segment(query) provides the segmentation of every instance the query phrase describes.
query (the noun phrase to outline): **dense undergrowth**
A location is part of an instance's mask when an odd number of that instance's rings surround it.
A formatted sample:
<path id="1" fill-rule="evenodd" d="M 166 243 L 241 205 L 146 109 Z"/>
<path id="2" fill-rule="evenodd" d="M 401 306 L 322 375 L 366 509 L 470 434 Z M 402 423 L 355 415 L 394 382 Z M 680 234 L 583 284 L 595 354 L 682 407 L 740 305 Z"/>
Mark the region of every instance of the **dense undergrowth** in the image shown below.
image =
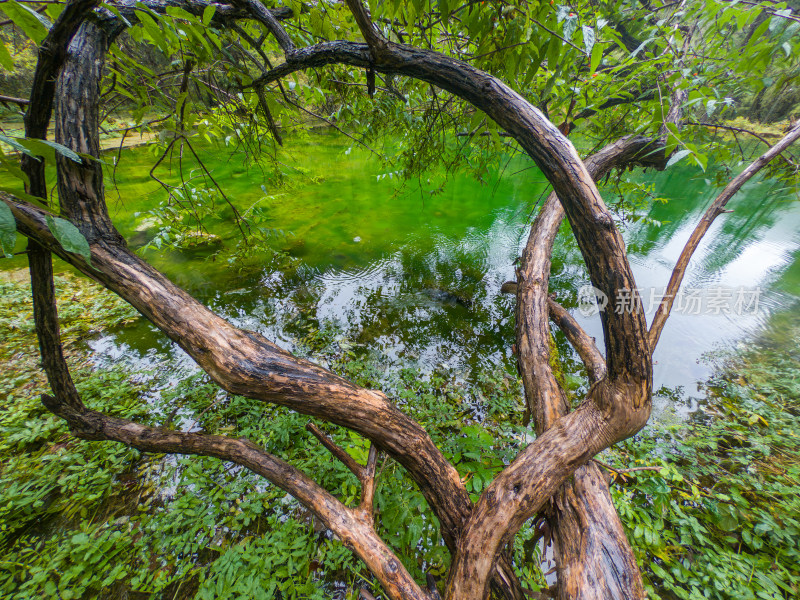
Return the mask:
<path id="1" fill-rule="evenodd" d="M 609 454 L 616 465 L 634 468 L 644 464 L 664 467 L 659 473 L 636 472 L 634 481 L 614 487 L 617 505 L 647 578 L 662 598 L 705 599 L 800 598 L 800 446 L 800 348 L 786 341 L 800 337 L 800 316 L 796 309 L 774 316 L 771 328 L 753 345 L 717 359 L 716 375 L 706 383 L 706 396 L 688 423 L 650 427 Z"/>
<path id="2" fill-rule="evenodd" d="M 52 598 L 355 598 L 364 585 L 381 592 L 364 568 L 293 499 L 256 476 L 217 459 L 145 455 L 117 444 L 73 440 L 62 423 L 45 411 L 37 399 L 46 386 L 39 369 L 26 283 L 0 282 L 0 394 L 7 399 L 0 408 L 0 597 L 5 599 Z M 709 385 L 707 399 L 690 422 L 652 428 L 600 458 L 619 469 L 648 465 L 664 468 L 618 475 L 614 489 L 620 513 L 634 543 L 653 598 L 792 598 L 798 593 L 800 555 L 793 540 L 800 538 L 800 449 L 797 399 L 800 395 L 800 356 L 769 351 L 768 342 L 729 358 Z M 84 339 L 134 319 L 137 315 L 112 295 L 67 275 L 57 279 L 66 350 L 81 394 L 91 407 L 152 424 L 247 437 L 306 471 L 346 502 L 359 502 L 357 480 L 306 432 L 307 416 L 223 393 L 201 373 L 175 377 L 174 368 L 153 356 L 147 369 L 91 367 Z M 412 369 L 389 370 L 379 352 L 348 345 L 335 330 L 323 328 L 296 340 L 307 354 L 362 385 L 382 388 L 412 416 L 424 424 L 462 474 L 467 487 L 475 497 L 526 441 L 518 381 L 504 372 L 491 372 L 468 384 L 443 369 L 424 377 Z M 381 533 L 417 577 L 443 574 L 450 557 L 441 540 L 436 520 L 402 469 L 386 458 L 380 460 L 376 505 Z M 526 527 L 517 537 L 513 553 L 523 582 L 534 591 L 545 587 L 532 527 Z M 361 462 L 369 449 L 364 440 L 339 428 L 327 431 Z M 800 333 L 796 319 L 781 330 Z"/>

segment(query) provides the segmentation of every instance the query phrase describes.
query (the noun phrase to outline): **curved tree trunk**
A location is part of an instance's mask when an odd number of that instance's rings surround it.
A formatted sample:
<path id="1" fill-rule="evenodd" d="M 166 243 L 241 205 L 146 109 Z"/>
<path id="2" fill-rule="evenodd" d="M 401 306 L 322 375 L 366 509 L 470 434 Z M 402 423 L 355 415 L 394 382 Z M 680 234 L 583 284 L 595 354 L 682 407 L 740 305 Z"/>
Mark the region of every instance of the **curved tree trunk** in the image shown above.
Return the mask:
<path id="1" fill-rule="evenodd" d="M 642 580 L 634 554 L 612 501 L 607 481 L 600 469 L 592 462 L 577 469 L 572 478 L 563 484 L 553 500 L 552 519 L 554 526 L 554 551 L 558 574 L 557 598 L 561 600 L 639 600 L 645 597 Z"/>
<path id="2" fill-rule="evenodd" d="M 577 469 L 573 477 L 563 484 L 546 511 L 553 533 L 553 549 L 558 577 L 557 597 L 563 600 L 638 600 L 644 596 L 642 580 L 631 548 L 610 497 L 607 481 L 596 465 L 588 464 Z M 534 222 L 520 262 L 517 291 L 517 344 L 520 369 L 529 413 L 533 416 L 537 434 L 542 434 L 570 411 L 566 394 L 552 372 L 549 317 L 560 326 L 585 363 L 591 385 L 605 378 L 605 361 L 591 339 L 586 336 L 565 310 L 547 297 L 553 244 L 565 214 L 556 195 L 551 193 Z M 663 169 L 665 163 L 663 150 L 649 139 L 639 136 L 629 136 L 612 143 L 584 162 L 593 179 L 600 179 L 614 167 L 627 166 L 637 162 Z"/>
<path id="3" fill-rule="evenodd" d="M 453 549 L 470 514 L 470 502 L 454 468 L 444 458 L 423 430 L 390 404 L 380 392 L 362 390 L 320 368 L 289 355 L 256 334 L 240 331 L 216 316 L 130 252 L 108 218 L 102 187 L 102 172 L 97 163 L 88 160 L 78 164 L 60 156 L 58 160 L 61 213 L 76 222 L 92 245 L 93 261 L 91 266 L 60 248 L 47 229 L 42 211 L 20 204 L 13 206 L 23 232 L 43 243 L 95 279 L 120 294 L 190 354 L 221 385 L 229 391 L 289 406 L 306 414 L 317 416 L 360 432 L 396 458 L 415 479 L 442 523 L 443 535 Z M 108 37 L 98 24 L 86 22 L 74 38 L 58 86 L 56 141 L 77 151 L 97 156 L 97 109 L 100 74 Z M 589 447 L 565 462 L 560 458 L 563 448 L 575 453 L 576 446 L 557 444 L 552 459 L 538 465 L 547 482 L 536 494 L 543 501 L 550 486 L 554 486 L 594 451 Z M 421 63 L 413 57 L 397 63 L 396 71 L 442 82 L 462 65 L 426 53 Z M 500 96 L 488 95 L 496 119 L 519 107 L 520 97 L 503 98 L 506 90 L 500 89 Z M 471 70 L 465 67 L 466 73 L 458 72 L 462 93 L 474 98 L 483 83 L 470 80 Z M 540 160 L 552 158 L 524 133 L 525 124 L 511 121 L 514 131 L 526 138 Z M 109 435 L 85 430 L 91 419 L 75 431 L 84 437 L 107 439 Z M 600 238 L 615 246 L 617 233 L 601 225 Z M 503 566 L 506 591 L 517 588 L 508 565 Z M 580 161 L 566 149 L 560 159 L 581 169 Z M 586 205 L 574 214 L 580 220 L 591 219 L 593 208 Z M 624 373 L 635 364 L 631 355 L 617 366 Z M 483 589 L 487 579 L 479 574 L 472 588 Z M 557 177 L 560 187 L 576 189 L 569 179 Z M 598 414 L 594 423 L 607 427 L 612 421 Z M 602 446 L 617 433 L 596 438 Z M 490 77 L 485 84 L 496 89 L 498 82 Z M 490 565 L 494 563 L 496 551 L 489 550 Z M 531 112 L 532 126 L 540 118 Z M 551 473 L 552 464 L 564 465 Z M 614 325 L 628 327 L 618 319 Z M 54 389 L 61 387 L 53 380 Z"/>
<path id="4" fill-rule="evenodd" d="M 57 156 L 59 201 L 62 215 L 74 221 L 93 248 L 91 266 L 74 254 L 65 252 L 49 230 L 45 218 L 46 212 L 27 204 L 10 202 L 21 232 L 32 240 L 32 249 L 47 248 L 32 255 L 31 269 L 36 285 L 45 286 L 49 274 L 41 254 L 53 252 L 130 303 L 193 358 L 225 391 L 286 406 L 306 415 L 318 417 L 358 432 L 397 460 L 409 472 L 440 522 L 442 536 L 452 552 L 473 505 L 455 467 L 449 463 L 423 428 L 396 408 L 381 391 L 364 389 L 308 361 L 295 357 L 256 333 L 238 329 L 222 319 L 129 250 L 110 220 L 105 202 L 101 162 L 84 159 L 81 163 Z M 61 40 L 70 50 L 61 52 L 58 60 L 37 65 L 38 78 L 51 84 L 38 95 L 32 95 L 31 110 L 37 127 L 31 128 L 29 137 L 44 137 L 51 113 L 40 108 L 56 103 L 56 141 L 74 151 L 99 157 L 99 111 L 100 79 L 110 39 L 119 31 L 116 23 L 110 28 L 92 21 L 84 21 L 72 38 Z M 59 350 L 58 336 L 48 336 L 42 324 L 43 357 L 52 357 L 53 364 L 61 363 L 61 368 L 47 371 L 55 396 L 75 398 L 69 405 L 81 404 L 73 385 L 68 393 L 62 383 L 69 374 Z M 508 600 L 521 600 L 525 597 L 506 557 L 500 557 L 493 585 Z M 43 161 L 29 161 L 35 172 L 31 179 L 42 198 L 46 192 Z M 57 325 L 54 303 L 51 311 L 46 289 L 40 297 L 40 313 Z M 92 439 L 91 424 L 74 421 L 76 435 Z M 97 4 L 96 0 L 79 0 L 82 5 Z"/>
<path id="5" fill-rule="evenodd" d="M 510 599 L 523 596 L 503 549 L 522 525 L 555 497 L 561 598 L 641 598 L 641 581 L 599 469 L 586 463 L 602 449 L 641 430 L 651 414 L 652 350 L 671 307 L 662 305 L 657 322 L 648 333 L 642 310 L 602 313 L 606 362 L 590 339 L 547 294 L 552 242 L 564 213 L 568 217 L 595 286 L 613 299 L 618 289 L 637 289 L 620 235 L 592 180 L 616 164 L 645 161 L 640 152 L 652 142 L 644 138 L 624 138 L 583 163 L 568 140 L 537 110 L 501 81 L 464 63 L 431 51 L 390 43 L 371 23 L 366 9 L 356 0 L 347 1 L 368 44 L 335 41 L 297 50 L 277 20 L 282 17 L 254 0 L 236 0 L 233 11 L 221 9 L 221 16 L 250 15 L 272 32 L 286 54 L 287 63 L 269 71 L 256 86 L 308 67 L 340 63 L 421 79 L 468 100 L 507 130 L 533 158 L 555 189 L 535 223 L 518 282 L 518 339 L 525 391 L 539 434 L 489 486 L 473 506 L 457 472 L 422 427 L 397 408 L 379 391 L 363 389 L 306 360 L 298 359 L 257 334 L 232 327 L 129 250 L 109 219 L 104 200 L 101 168 L 96 161 L 58 158 L 60 211 L 80 228 L 91 245 L 91 263 L 61 248 L 46 224 L 50 212 L 1 193 L 17 220 L 19 230 L 30 238 L 36 321 L 43 359 L 55 397 L 43 397 L 46 406 L 67 421 L 75 434 L 88 439 L 113 440 L 149 451 L 212 455 L 243 465 L 287 490 L 323 520 L 362 558 L 391 598 L 437 599 L 436 590 L 422 590 L 372 528 L 370 502 L 373 492 L 377 449 L 395 458 L 418 485 L 441 524 L 441 532 L 453 556 L 447 587 L 448 600 L 483 600 L 492 585 Z M 60 349 L 48 250 L 126 299 L 186 352 L 226 391 L 281 405 L 353 430 L 373 441 L 367 466 L 346 463 L 362 482 L 362 505 L 349 509 L 300 472 L 247 441 L 146 427 L 86 409 L 74 389 Z M 58 75 L 57 142 L 97 157 L 99 82 L 106 48 L 120 25 L 86 21 L 65 51 L 76 25 L 74 18 L 97 3 L 90 0 L 71 0 L 43 44 L 26 125 L 29 136 L 44 137 L 54 90 L 52 83 Z M 550 368 L 548 314 L 556 320 L 584 359 L 593 383 L 585 399 L 572 411 Z M 777 145 L 729 185 L 696 231 L 669 284 L 675 289 L 696 243 L 736 189 L 779 152 Z M 43 169 L 31 165 L 31 193 L 44 196 Z M 157 8 L 192 0 L 146 0 Z M 800 124 L 781 142 L 785 146 L 800 136 Z M 320 438 L 336 457 L 344 454 Z"/>

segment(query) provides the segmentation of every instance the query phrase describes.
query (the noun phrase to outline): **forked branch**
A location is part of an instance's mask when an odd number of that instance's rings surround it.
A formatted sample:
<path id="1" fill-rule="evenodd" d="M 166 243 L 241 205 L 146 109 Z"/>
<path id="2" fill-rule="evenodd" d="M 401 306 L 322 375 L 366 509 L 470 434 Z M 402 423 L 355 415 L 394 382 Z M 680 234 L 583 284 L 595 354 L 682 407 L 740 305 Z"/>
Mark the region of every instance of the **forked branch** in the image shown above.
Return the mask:
<path id="1" fill-rule="evenodd" d="M 388 41 L 384 35 L 379 31 L 373 22 L 369 12 L 365 5 L 359 0 L 346 0 L 346 4 L 353 15 L 365 41 L 370 48 L 374 56 L 381 54 L 386 48 Z"/>
<path id="2" fill-rule="evenodd" d="M 294 44 L 285 29 L 279 24 L 278 20 L 272 11 L 268 10 L 259 0 L 232 0 L 232 4 L 243 9 L 247 12 L 257 21 L 266 27 L 269 32 L 273 35 L 283 51 L 288 54 L 292 52 L 295 48 Z"/>
<path id="3" fill-rule="evenodd" d="M 351 471 L 360 481 L 364 473 L 364 467 L 354 460 L 347 451 L 336 444 L 322 431 L 312 423 L 310 422 L 306 424 L 306 429 L 314 435 L 332 455 Z"/>
<path id="4" fill-rule="evenodd" d="M 372 515 L 374 511 L 373 507 L 376 482 L 376 468 L 378 453 L 377 447 L 372 443 L 369 450 L 367 462 L 365 466 L 361 480 L 362 488 L 362 497 L 359 509 L 366 514 Z"/>
<path id="5" fill-rule="evenodd" d="M 375 474 L 378 451 L 374 443 L 370 446 L 366 465 L 361 465 L 345 450 L 336 444 L 321 430 L 310 421 L 306 427 L 331 453 L 335 458 L 341 462 L 358 478 L 362 488 L 362 496 L 359 508 L 364 514 L 372 514 L 375 485 Z"/>
<path id="6" fill-rule="evenodd" d="M 564 213 L 556 195 L 551 193 L 534 222 L 520 262 L 517 291 L 517 340 L 519 363 L 529 412 L 534 418 L 538 435 L 559 424 L 570 408 L 565 394 L 552 369 L 548 317 L 559 325 L 584 362 L 592 384 L 602 381 L 606 372 L 606 364 L 593 340 L 575 321 L 569 313 L 548 295 L 548 289 L 553 247 Z M 644 592 L 633 554 L 610 498 L 607 486 L 597 470 L 585 465 L 576 470 L 572 479 L 558 490 L 555 502 L 549 510 L 556 544 L 554 555 L 558 571 L 557 598 L 582 598 L 581 594 L 603 589 L 609 597 L 638 597 Z M 612 168 L 643 162 L 658 168 L 666 163 L 663 148 L 644 137 L 628 136 L 610 144 L 585 161 L 592 178 L 600 179 Z M 596 553 L 599 548 L 608 549 L 615 558 L 610 562 Z"/>

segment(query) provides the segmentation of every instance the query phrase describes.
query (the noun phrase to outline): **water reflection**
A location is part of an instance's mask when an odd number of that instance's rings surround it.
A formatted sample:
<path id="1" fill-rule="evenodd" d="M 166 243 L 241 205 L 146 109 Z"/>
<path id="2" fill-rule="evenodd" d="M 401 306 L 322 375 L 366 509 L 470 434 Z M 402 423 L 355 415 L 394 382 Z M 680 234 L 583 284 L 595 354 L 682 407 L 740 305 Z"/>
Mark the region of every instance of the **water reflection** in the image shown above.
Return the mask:
<path id="1" fill-rule="evenodd" d="M 390 363 L 428 370 L 443 363 L 469 380 L 480 370 L 495 366 L 514 374 L 513 298 L 498 293 L 503 282 L 514 278 L 514 264 L 525 241 L 530 210 L 545 187 L 533 169 L 518 177 L 498 177 L 484 188 L 465 177 L 451 177 L 442 194 L 426 195 L 423 185 L 396 193 L 393 183 L 379 177 L 382 167 L 354 150 L 343 159 L 344 143 L 328 135 L 321 143 L 309 144 L 303 157 L 326 179 L 321 185 L 301 186 L 272 207 L 275 222 L 292 234 L 282 246 L 297 259 L 294 267 L 283 272 L 261 268 L 240 274 L 195 254 L 149 255 L 155 264 L 214 310 L 240 326 L 259 331 L 285 348 L 296 351 L 309 332 L 329 328 L 359 351 L 381 347 Z M 800 204 L 775 182 L 750 182 L 729 206 L 734 212 L 720 217 L 704 240 L 688 270 L 684 287 L 706 290 L 718 287 L 760 289 L 758 314 L 673 314 L 664 331 L 655 358 L 655 388 L 683 386 L 690 395 L 709 373 L 702 354 L 746 337 L 800 294 L 798 271 Z M 624 230 L 636 279 L 647 300 L 651 289 L 662 292 L 679 253 L 701 215 L 718 191 L 698 169 L 676 166 L 664 173 L 641 176 L 655 182 L 655 194 L 670 201 L 653 207 L 649 215 L 663 225 L 633 224 Z M 554 253 L 551 286 L 566 306 L 576 307 L 576 291 L 589 280 L 569 233 L 563 230 Z M 146 324 L 117 334 L 116 343 L 145 353 L 154 343 L 164 351 L 181 354 Z M 576 315 L 590 334 L 602 339 L 599 318 Z M 251 182 L 239 195 L 244 202 L 257 186 Z M 558 338 L 559 348 L 569 352 L 563 339 Z"/>
<path id="2" fill-rule="evenodd" d="M 742 290 L 754 294 L 757 301 L 757 309 L 718 311 L 707 307 L 698 314 L 674 312 L 663 332 L 655 357 L 654 375 L 657 385 L 684 386 L 687 392 L 695 391 L 697 383 L 709 376 L 710 368 L 700 360 L 704 353 L 728 346 L 762 328 L 773 313 L 793 305 L 792 298 L 800 295 L 800 288 L 793 286 L 782 289 L 775 285 L 783 273 L 795 263 L 800 241 L 800 205 L 780 184 L 770 181 L 756 181 L 747 185 L 729 204 L 732 213 L 721 215 L 709 231 L 692 259 L 682 288 L 699 290 L 708 297 L 720 290 L 730 290 L 734 298 Z M 629 231 L 628 238 L 641 249 L 633 254 L 632 264 L 639 288 L 663 290 L 677 257 L 703 213 L 719 192 L 718 188 L 708 185 L 701 172 L 687 178 L 685 173 L 666 173 L 657 178 L 656 186 L 660 194 L 669 198 L 669 205 L 658 205 L 650 212 L 653 218 L 667 222 L 658 229 L 646 226 Z"/>

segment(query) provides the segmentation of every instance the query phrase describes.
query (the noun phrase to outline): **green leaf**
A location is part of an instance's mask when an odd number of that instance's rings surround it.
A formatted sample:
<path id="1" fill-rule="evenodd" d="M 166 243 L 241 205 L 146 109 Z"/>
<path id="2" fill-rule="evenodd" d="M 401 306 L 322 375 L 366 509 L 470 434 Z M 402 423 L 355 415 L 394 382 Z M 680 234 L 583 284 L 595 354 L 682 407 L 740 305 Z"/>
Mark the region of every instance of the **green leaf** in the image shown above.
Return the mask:
<path id="1" fill-rule="evenodd" d="M 748 43 L 741 55 L 747 55 L 758 42 L 762 41 L 762 37 L 765 32 L 770 25 L 770 22 L 774 19 L 766 19 L 757 27 L 752 34 Z"/>
<path id="2" fill-rule="evenodd" d="M 43 204 L 43 198 L 33 196 L 22 191 L 6 185 L 0 184 L 0 191 L 5 192 L 17 198 L 34 204 L 46 208 Z"/>
<path id="3" fill-rule="evenodd" d="M 63 11 L 64 7 L 64 4 L 48 4 L 45 12 L 51 21 L 52 21 L 54 24 Z"/>
<path id="4" fill-rule="evenodd" d="M 449 18 L 450 11 L 449 0 L 438 0 L 438 8 L 440 12 L 443 21 L 445 21 Z"/>
<path id="5" fill-rule="evenodd" d="M 107 4 L 103 7 L 108 10 L 123 22 L 125 26 L 129 28 L 133 27 L 132 23 L 123 15 L 121 13 L 118 8 Z"/>
<path id="6" fill-rule="evenodd" d="M 592 50 L 590 64 L 590 71 L 592 74 L 596 72 L 597 67 L 599 66 L 602 59 L 603 52 L 602 51 L 602 46 L 595 44 Z"/>
<path id="7" fill-rule="evenodd" d="M 708 158 L 705 154 L 694 152 L 692 156 L 697 164 L 705 171 L 707 168 Z"/>
<path id="8" fill-rule="evenodd" d="M 2 10 L 13 22 L 17 26 L 31 39 L 39 45 L 47 35 L 52 25 L 48 19 L 27 6 L 21 4 L 15 0 L 11 0 L 2 4 Z"/>
<path id="9" fill-rule="evenodd" d="M 67 147 L 53 141 L 47 140 L 42 140 L 34 139 L 25 141 L 34 141 L 35 143 L 39 143 L 54 149 L 55 151 L 69 159 L 81 165 L 82 163 L 81 157 L 74 151 Z"/>
<path id="10" fill-rule="evenodd" d="M 634 58 L 650 43 L 656 38 L 650 37 L 642 42 L 631 54 L 631 57 Z"/>
<path id="11" fill-rule="evenodd" d="M 16 241 L 16 223 L 12 212 L 5 202 L 0 201 L 0 251 L 8 258 L 12 257 Z"/>
<path id="12" fill-rule="evenodd" d="M 578 17 L 574 14 L 571 16 L 569 16 L 564 20 L 563 29 L 564 38 L 568 41 L 570 41 L 575 30 L 576 30 L 577 26 Z"/>
<path id="13" fill-rule="evenodd" d="M 211 4 L 204 9 L 202 17 L 202 23 L 207 26 L 209 25 L 215 13 L 216 9 L 215 5 Z"/>
<path id="14" fill-rule="evenodd" d="M 0 134 L 0 141 L 4 142 L 10 146 L 15 150 L 34 158 L 38 161 L 39 159 L 37 155 L 35 154 L 24 145 L 20 143 L 17 139 L 13 138 Z"/>
<path id="15" fill-rule="evenodd" d="M 10 72 L 14 72 L 14 63 L 12 58 L 9 52 L 4 43 L 0 42 L 0 65 L 6 70 Z"/>
<path id="16" fill-rule="evenodd" d="M 46 159 L 52 160 L 55 156 L 54 151 L 70 159 L 79 164 L 83 164 L 79 154 L 67 147 L 53 141 L 34 138 L 24 138 L 20 137 L 14 138 L 8 138 L 0 135 L 0 139 L 19 150 L 31 156 L 37 157 L 42 156 Z"/>
<path id="17" fill-rule="evenodd" d="M 74 224 L 64 219 L 48 215 L 46 219 L 48 226 L 56 239 L 59 243 L 66 251 L 79 255 L 85 259 L 87 263 L 91 265 L 91 251 L 87 240 Z"/>
<path id="18" fill-rule="evenodd" d="M 557 38 L 551 37 L 548 43 L 546 53 L 548 67 L 555 71 L 558 63 L 562 42 Z"/>
<path id="19" fill-rule="evenodd" d="M 587 55 L 591 55 L 594 45 L 595 45 L 596 37 L 594 29 L 588 26 L 584 25 L 582 28 L 584 43 Z"/>
<path id="20" fill-rule="evenodd" d="M 678 162 L 692 152 L 689 150 L 681 150 L 672 155 L 672 156 L 668 161 L 666 166 L 667 168 Z"/>
<path id="21" fill-rule="evenodd" d="M 17 158 L 11 159 L 7 158 L 0 148 L 0 171 L 6 173 L 12 177 L 21 181 L 27 186 L 29 182 L 28 176 L 20 169 L 20 162 Z"/>

